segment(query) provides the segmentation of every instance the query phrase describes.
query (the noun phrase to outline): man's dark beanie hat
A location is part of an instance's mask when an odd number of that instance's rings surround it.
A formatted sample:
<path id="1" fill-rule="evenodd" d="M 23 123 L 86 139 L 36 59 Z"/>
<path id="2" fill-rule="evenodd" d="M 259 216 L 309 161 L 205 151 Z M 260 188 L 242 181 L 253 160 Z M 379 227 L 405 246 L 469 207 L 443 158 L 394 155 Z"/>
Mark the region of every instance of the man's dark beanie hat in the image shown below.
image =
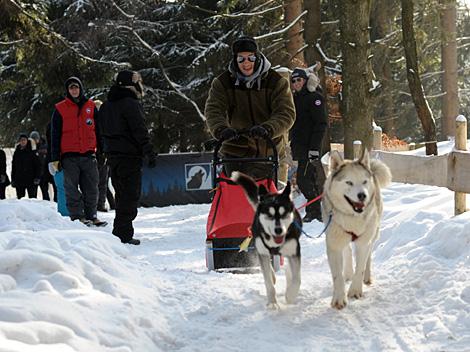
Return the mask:
<path id="1" fill-rule="evenodd" d="M 119 86 L 123 87 L 128 86 L 133 86 L 135 82 L 134 83 L 132 79 L 135 72 L 136 71 L 126 70 L 121 70 L 116 77 L 116 85 Z"/>
<path id="2" fill-rule="evenodd" d="M 232 45 L 232 52 L 235 56 L 237 53 L 244 52 L 252 52 L 256 53 L 258 51 L 258 47 L 254 38 L 246 36 L 244 36 L 235 40 Z"/>

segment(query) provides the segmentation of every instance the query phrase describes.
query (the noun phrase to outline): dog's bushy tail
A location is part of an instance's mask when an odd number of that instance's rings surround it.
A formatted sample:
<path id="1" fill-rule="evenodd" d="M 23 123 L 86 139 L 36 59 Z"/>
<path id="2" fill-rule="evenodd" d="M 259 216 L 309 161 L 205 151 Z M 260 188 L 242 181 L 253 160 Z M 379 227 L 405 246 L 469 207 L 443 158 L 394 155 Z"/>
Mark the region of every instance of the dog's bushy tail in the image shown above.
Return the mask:
<path id="1" fill-rule="evenodd" d="M 383 188 L 387 186 L 391 183 L 392 179 L 391 171 L 387 165 L 381 161 L 376 159 L 372 159 L 370 163 L 370 167 L 373 175 L 374 175 L 374 177 L 378 183 L 379 187 Z"/>
<path id="2" fill-rule="evenodd" d="M 242 187 L 246 195 L 249 202 L 255 210 L 259 202 L 258 193 L 258 187 L 256 183 L 252 178 L 245 174 L 237 171 L 234 171 L 231 176 L 232 180 Z"/>

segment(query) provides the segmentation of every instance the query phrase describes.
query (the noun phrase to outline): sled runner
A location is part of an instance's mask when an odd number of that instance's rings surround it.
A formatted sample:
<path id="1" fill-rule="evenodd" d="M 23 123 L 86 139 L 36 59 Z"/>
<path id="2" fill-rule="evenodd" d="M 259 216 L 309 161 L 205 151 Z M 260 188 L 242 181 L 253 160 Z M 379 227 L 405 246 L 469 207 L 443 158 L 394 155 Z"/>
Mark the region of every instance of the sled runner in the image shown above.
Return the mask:
<path id="1" fill-rule="evenodd" d="M 219 156 L 219 150 L 222 145 L 223 139 L 215 142 L 212 164 L 213 186 L 216 190 L 211 206 L 206 226 L 206 265 L 209 270 L 213 270 L 225 268 L 246 268 L 258 266 L 258 256 L 252 244 L 248 245 L 248 251 L 240 251 L 240 244 L 251 235 L 250 229 L 253 221 L 254 212 L 241 187 L 233 182 L 222 170 L 223 163 L 230 162 L 258 163 L 262 162 L 272 165 L 272 178 L 266 178 L 255 181 L 259 184 L 263 184 L 269 192 L 277 192 L 278 153 L 274 143 L 270 138 L 266 137 L 267 142 L 273 151 L 273 155 L 263 158 L 223 158 Z M 273 261 L 274 269 L 279 270 L 281 257 L 274 256 Z"/>

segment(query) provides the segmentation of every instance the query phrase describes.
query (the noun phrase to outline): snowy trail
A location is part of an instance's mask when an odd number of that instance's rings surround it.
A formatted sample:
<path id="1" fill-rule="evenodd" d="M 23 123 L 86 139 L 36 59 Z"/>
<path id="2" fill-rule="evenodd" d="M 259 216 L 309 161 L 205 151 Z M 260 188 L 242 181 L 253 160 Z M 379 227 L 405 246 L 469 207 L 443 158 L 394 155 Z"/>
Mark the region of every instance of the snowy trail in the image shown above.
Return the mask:
<path id="1" fill-rule="evenodd" d="M 277 293 L 282 309 L 278 313 L 266 310 L 265 290 L 261 273 L 239 274 L 206 272 L 204 256 L 205 222 L 209 205 L 178 206 L 165 208 L 140 209 L 136 232 L 142 234 L 143 244 L 132 250 L 132 259 L 140 263 L 145 281 L 151 283 L 158 277 L 155 287 L 171 336 L 162 350 L 187 351 L 272 351 L 422 351 L 445 350 L 470 351 L 470 338 L 467 333 L 463 341 L 445 326 L 451 322 L 449 312 L 441 315 L 439 307 L 447 283 L 454 279 L 451 274 L 452 268 L 440 268 L 435 258 L 420 252 L 413 258 L 413 244 L 425 238 L 435 222 L 450 217 L 452 209 L 448 209 L 450 193 L 425 188 L 420 192 L 406 193 L 406 184 L 385 190 L 386 202 L 382 236 L 376 247 L 373 269 L 375 280 L 373 285 L 365 288 L 365 297 L 359 300 L 351 300 L 345 310 L 337 311 L 330 308 L 331 280 L 325 252 L 324 239 L 302 239 L 302 283 L 298 303 L 288 306 L 284 304 L 285 277 L 283 270 L 278 276 Z M 465 323 L 456 333 L 461 335 L 468 326 L 469 309 L 461 302 L 453 302 L 457 307 L 451 311 L 459 316 L 458 309 L 465 309 L 459 314 Z M 323 228 L 322 224 L 315 222 L 304 227 L 309 234 L 319 234 Z M 407 204 L 413 204 L 414 212 L 399 211 Z M 465 268 L 466 275 L 461 275 L 463 280 L 470 274 Z M 447 342 L 447 348 L 443 348 L 442 340 Z"/>
<path id="2" fill-rule="evenodd" d="M 92 229 L 57 215 L 54 203 L 36 200 L 7 200 L 0 203 L 0 352 L 76 351 L 87 352 L 230 351 L 285 352 L 348 351 L 423 351 L 470 352 L 470 212 L 453 218 L 453 193 L 441 188 L 400 184 L 393 184 L 384 191 L 385 204 L 381 235 L 373 254 L 373 285 L 365 287 L 363 299 L 351 301 L 341 312 L 330 308 L 332 285 L 325 250 L 324 238 L 302 238 L 302 281 L 298 301 L 292 305 L 284 304 L 285 277 L 283 269 L 278 275 L 277 290 L 281 311 L 267 311 L 265 289 L 261 273 L 241 274 L 206 271 L 204 254 L 205 226 L 209 205 L 193 205 L 140 209 L 135 224 L 137 236 L 143 243 L 139 246 L 122 245 L 111 233 L 112 226 Z M 323 224 L 315 222 L 304 226 L 308 234 L 315 235 L 321 232 Z M 99 214 L 112 224 L 113 213 Z"/>

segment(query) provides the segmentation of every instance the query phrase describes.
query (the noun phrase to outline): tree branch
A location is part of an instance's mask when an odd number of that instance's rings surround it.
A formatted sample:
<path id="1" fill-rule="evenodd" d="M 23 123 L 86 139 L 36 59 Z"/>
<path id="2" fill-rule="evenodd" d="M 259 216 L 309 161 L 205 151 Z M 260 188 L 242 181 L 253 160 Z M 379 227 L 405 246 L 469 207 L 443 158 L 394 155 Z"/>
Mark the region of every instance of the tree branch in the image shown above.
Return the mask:
<path id="1" fill-rule="evenodd" d="M 153 48 L 137 33 L 136 33 L 134 29 L 128 26 L 121 25 L 116 28 L 120 28 L 125 29 L 129 31 L 138 39 L 140 43 L 152 53 L 156 58 L 159 67 L 163 75 L 165 80 L 170 86 L 178 95 L 191 104 L 192 104 L 199 116 L 203 121 L 206 121 L 206 118 L 199 108 L 197 104 L 180 90 L 177 84 L 172 81 L 168 76 L 161 60 L 161 56 L 159 52 Z"/>
<path id="2" fill-rule="evenodd" d="M 41 20 L 35 17 L 29 13 L 20 5 L 14 0 L 7 0 L 12 4 L 22 13 L 30 19 L 36 23 L 64 45 L 65 46 L 72 51 L 81 58 L 87 61 L 121 67 L 130 67 L 130 63 L 121 63 L 114 61 L 108 61 L 95 59 L 85 55 L 81 53 L 70 43 L 64 37 L 53 30 L 46 24 Z"/>
<path id="3" fill-rule="evenodd" d="M 303 16 L 307 14 L 308 11 L 303 11 L 300 15 L 295 18 L 289 25 L 278 31 L 269 33 L 259 36 L 254 37 L 255 40 L 264 39 L 273 36 L 285 33 L 286 32 L 298 22 Z"/>
<path id="4" fill-rule="evenodd" d="M 0 41 L 0 45 L 13 45 L 21 43 L 25 40 L 22 39 L 18 39 L 20 40 L 9 41 L 11 42 L 6 42 Z"/>

